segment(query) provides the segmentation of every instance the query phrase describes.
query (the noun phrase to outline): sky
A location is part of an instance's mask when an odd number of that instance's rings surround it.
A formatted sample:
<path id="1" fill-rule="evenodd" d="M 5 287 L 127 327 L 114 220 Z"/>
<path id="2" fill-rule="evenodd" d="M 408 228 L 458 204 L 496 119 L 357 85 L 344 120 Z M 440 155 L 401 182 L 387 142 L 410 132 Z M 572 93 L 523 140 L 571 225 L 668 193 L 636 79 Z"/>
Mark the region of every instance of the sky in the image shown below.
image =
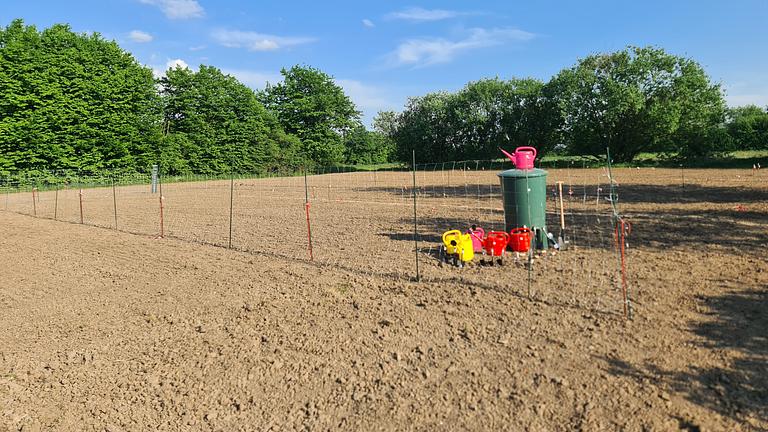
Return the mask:
<path id="1" fill-rule="evenodd" d="M 468 82 L 484 78 L 534 77 L 545 81 L 589 54 L 617 51 L 629 45 L 660 47 L 673 54 L 693 58 L 725 89 L 727 102 L 732 106 L 750 104 L 768 106 L 768 0 L 714 0 L 574 1 L 570 0 L 529 1 L 354 1 L 114 0 L 3 0 L 0 10 L 0 25 L 5 26 L 18 17 L 42 29 L 57 23 L 68 23 L 74 32 L 97 33 L 116 42 L 139 61 L 161 74 L 172 64 L 196 68 L 201 64 L 215 66 L 256 90 L 281 80 L 280 70 L 297 64 L 315 67 L 333 76 L 362 112 L 367 126 L 379 110 L 401 110 L 408 98 L 436 91 L 457 91 Z"/>

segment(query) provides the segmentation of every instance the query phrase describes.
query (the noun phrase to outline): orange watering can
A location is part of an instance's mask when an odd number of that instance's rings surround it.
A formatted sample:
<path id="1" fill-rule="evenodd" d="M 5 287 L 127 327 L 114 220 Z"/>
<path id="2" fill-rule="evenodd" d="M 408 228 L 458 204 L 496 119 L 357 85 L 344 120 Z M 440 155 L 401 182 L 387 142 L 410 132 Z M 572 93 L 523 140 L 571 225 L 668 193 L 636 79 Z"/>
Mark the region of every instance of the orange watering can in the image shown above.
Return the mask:
<path id="1" fill-rule="evenodd" d="M 524 170 L 534 169 L 534 161 L 536 157 L 537 153 L 536 149 L 532 147 L 519 147 L 515 150 L 515 154 L 511 154 L 504 150 L 500 148 L 501 151 L 510 159 L 517 169 Z"/>

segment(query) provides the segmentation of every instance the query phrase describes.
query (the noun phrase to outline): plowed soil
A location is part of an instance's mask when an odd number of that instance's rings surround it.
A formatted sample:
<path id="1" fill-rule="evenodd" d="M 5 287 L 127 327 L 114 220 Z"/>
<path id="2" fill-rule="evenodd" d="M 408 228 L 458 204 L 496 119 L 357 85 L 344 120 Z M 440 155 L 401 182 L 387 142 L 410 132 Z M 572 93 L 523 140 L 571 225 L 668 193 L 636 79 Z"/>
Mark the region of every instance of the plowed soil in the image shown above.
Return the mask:
<path id="1" fill-rule="evenodd" d="M 634 318 L 625 320 L 605 176 L 602 170 L 551 170 L 549 192 L 557 180 L 563 180 L 570 250 L 535 258 L 531 271 L 508 255 L 504 267 L 473 264 L 463 269 L 441 265 L 435 256 L 440 232 L 478 222 L 488 229 L 504 228 L 496 173 L 466 170 L 418 173 L 418 194 L 420 282 L 414 276 L 410 173 L 351 173 L 310 177 L 309 190 L 315 261 L 308 261 L 303 178 L 164 184 L 164 238 L 159 238 L 159 199 L 140 185 L 85 190 L 84 225 L 79 224 L 78 189 L 6 195 L 0 222 L 0 431 L 281 430 L 768 431 L 768 172 L 743 170 L 616 170 L 621 213 L 632 225 L 626 259 Z M 233 250 L 228 247 L 230 187 L 234 190 Z M 556 201 L 548 202 L 551 230 L 559 224 Z"/>

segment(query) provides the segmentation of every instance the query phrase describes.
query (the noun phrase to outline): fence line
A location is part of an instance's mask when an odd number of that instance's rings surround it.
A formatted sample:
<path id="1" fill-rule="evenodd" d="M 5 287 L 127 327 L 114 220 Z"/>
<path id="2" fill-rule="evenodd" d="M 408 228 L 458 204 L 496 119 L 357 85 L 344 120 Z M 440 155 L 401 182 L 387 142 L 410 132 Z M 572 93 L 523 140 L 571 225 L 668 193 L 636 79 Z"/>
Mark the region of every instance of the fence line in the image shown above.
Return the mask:
<path id="1" fill-rule="evenodd" d="M 113 229 L 136 234 L 172 238 L 343 269 L 364 274 L 431 282 L 454 281 L 473 289 L 485 289 L 517 295 L 526 291 L 521 283 L 529 271 L 533 280 L 531 297 L 601 312 L 616 313 L 622 310 L 621 284 L 632 284 L 632 249 L 625 246 L 643 232 L 642 227 L 617 241 L 611 200 L 618 199 L 631 218 L 672 226 L 680 221 L 680 215 L 657 215 L 649 204 L 661 206 L 686 202 L 687 196 L 704 186 L 715 188 L 723 180 L 695 170 L 687 172 L 683 188 L 679 170 L 613 168 L 616 197 L 609 195 L 610 177 L 604 169 L 580 167 L 572 163 L 548 171 L 546 224 L 556 234 L 563 220 L 568 229 L 564 230 L 573 252 L 536 256 L 531 267 L 526 269 L 523 257 L 510 256 L 504 268 L 476 266 L 461 270 L 442 266 L 438 259 L 442 232 L 457 228 L 463 231 L 476 224 L 490 231 L 505 231 L 498 171 L 511 167 L 499 161 L 463 161 L 414 164 L 411 169 L 367 171 L 319 168 L 288 176 L 236 174 L 225 176 L 160 176 L 159 193 L 151 193 L 151 176 L 143 174 L 87 176 L 70 173 L 57 177 L 47 173 L 38 177 L 0 176 L 2 210 L 61 221 Z M 759 175 L 747 173 L 731 181 L 746 188 L 762 180 Z M 639 172 L 648 177 L 626 185 L 621 182 Z M 703 223 L 693 215 L 686 215 L 685 223 Z M 622 252 L 618 265 L 615 253 Z"/>

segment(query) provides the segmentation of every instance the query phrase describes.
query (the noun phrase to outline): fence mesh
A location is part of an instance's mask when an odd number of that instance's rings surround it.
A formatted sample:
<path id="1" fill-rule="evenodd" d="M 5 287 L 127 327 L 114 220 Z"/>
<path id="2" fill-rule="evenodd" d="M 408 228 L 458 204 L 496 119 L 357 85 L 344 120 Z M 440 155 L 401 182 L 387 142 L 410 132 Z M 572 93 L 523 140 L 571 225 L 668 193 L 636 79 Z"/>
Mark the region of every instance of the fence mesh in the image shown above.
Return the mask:
<path id="1" fill-rule="evenodd" d="M 467 230 L 473 224 L 490 231 L 505 231 L 499 172 L 510 167 L 505 161 L 465 161 L 420 164 L 413 169 L 362 171 L 327 168 L 281 176 L 232 175 L 228 178 L 199 176 L 161 177 L 157 193 L 151 193 L 151 176 L 135 174 L 93 177 L 69 174 L 25 178 L 6 176 L 0 186 L 0 206 L 4 211 L 158 237 L 162 236 L 295 260 L 312 260 L 319 264 L 367 274 L 415 280 L 415 257 L 419 256 L 421 279 L 434 282 L 458 280 L 469 289 L 491 289 L 600 311 L 621 312 L 624 300 L 619 292 L 622 266 L 619 243 L 639 241 L 674 247 L 673 239 L 656 239 L 648 227 L 683 230 L 695 222 L 704 186 L 714 188 L 720 180 L 705 170 L 641 169 L 620 168 L 612 170 L 617 194 L 611 197 L 609 172 L 604 168 L 586 168 L 575 161 L 548 168 L 546 225 L 553 236 L 567 239 L 567 252 L 526 255 L 507 254 L 504 266 L 481 265 L 482 255 L 471 265 L 459 270 L 440 261 L 441 234 L 451 229 Z M 611 201 L 615 200 L 634 228 L 625 242 L 619 238 Z M 754 171 L 733 177 L 729 188 L 747 187 L 761 181 Z M 414 231 L 414 195 L 416 202 L 417 235 Z M 629 286 L 633 284 L 629 257 Z M 562 190 L 562 216 L 560 210 L 560 186 Z M 632 245 L 624 252 L 631 257 Z M 733 204 L 726 199 L 722 206 Z"/>

